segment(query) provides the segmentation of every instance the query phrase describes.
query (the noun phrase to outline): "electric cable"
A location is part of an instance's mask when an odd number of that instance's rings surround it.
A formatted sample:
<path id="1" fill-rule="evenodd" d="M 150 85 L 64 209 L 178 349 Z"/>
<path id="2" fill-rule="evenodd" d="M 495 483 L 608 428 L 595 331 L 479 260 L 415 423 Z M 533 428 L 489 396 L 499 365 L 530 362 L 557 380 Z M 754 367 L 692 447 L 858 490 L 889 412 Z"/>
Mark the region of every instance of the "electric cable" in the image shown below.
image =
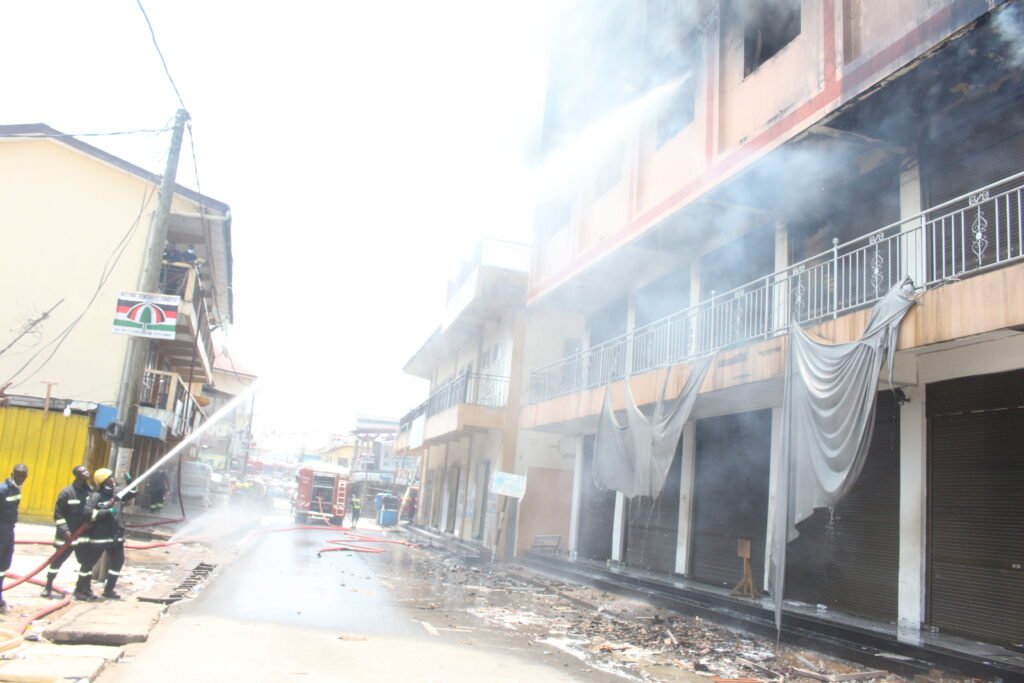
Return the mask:
<path id="1" fill-rule="evenodd" d="M 115 131 L 109 131 L 74 133 L 54 132 L 50 133 L 44 132 L 6 133 L 0 133 L 0 138 L 39 139 L 55 139 L 89 137 L 104 137 L 139 134 L 152 134 L 157 135 L 171 130 L 174 126 L 166 126 L 166 127 L 154 129 L 131 129 Z"/>
<path id="2" fill-rule="evenodd" d="M 143 5 L 141 0 L 136 0 L 138 6 L 149 30 L 152 43 L 156 51 L 162 65 L 164 72 L 174 91 L 181 108 L 187 110 L 180 92 L 170 72 L 166 61 L 157 40 L 153 26 Z"/>
<path id="3" fill-rule="evenodd" d="M 80 313 L 54 338 L 39 348 L 7 381 L 12 383 L 49 347 L 56 344 L 52 351 L 40 365 L 26 377 L 12 386 L 17 387 L 22 385 L 41 371 L 50 361 L 95 302 L 127 248 L 129 241 L 139 226 L 146 207 L 152 198 L 155 189 L 149 186 L 144 193 L 138 212 L 134 220 L 108 257 L 102 269 L 99 281 L 95 290 Z"/>

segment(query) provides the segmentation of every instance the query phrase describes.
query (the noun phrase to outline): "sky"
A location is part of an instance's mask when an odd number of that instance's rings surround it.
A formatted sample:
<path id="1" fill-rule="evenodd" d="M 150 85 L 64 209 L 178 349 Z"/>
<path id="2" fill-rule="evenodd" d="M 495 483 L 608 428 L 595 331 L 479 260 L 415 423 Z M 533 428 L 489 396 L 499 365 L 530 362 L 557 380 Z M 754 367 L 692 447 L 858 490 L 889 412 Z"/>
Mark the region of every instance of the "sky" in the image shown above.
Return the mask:
<path id="1" fill-rule="evenodd" d="M 399 417 L 426 397 L 427 383 L 403 375 L 400 369 L 442 319 L 446 283 L 478 238 L 487 237 L 529 242 L 532 210 L 527 152 L 541 122 L 551 3 L 535 0 L 506 3 L 455 0 L 376 2 L 216 2 L 209 0 L 144 1 L 171 74 L 192 117 L 200 191 L 231 205 L 233 220 L 235 319 L 225 339 L 234 361 L 264 378 L 257 402 L 256 433 L 304 445 L 349 428 L 355 415 Z M 69 133 L 163 128 L 179 106 L 135 0 L 40 0 L 8 4 L 0 34 L 0 123 L 42 122 Z M 91 143 L 157 173 L 163 169 L 170 133 L 86 138 Z M 187 145 L 177 177 L 180 183 L 196 189 L 196 174 Z"/>

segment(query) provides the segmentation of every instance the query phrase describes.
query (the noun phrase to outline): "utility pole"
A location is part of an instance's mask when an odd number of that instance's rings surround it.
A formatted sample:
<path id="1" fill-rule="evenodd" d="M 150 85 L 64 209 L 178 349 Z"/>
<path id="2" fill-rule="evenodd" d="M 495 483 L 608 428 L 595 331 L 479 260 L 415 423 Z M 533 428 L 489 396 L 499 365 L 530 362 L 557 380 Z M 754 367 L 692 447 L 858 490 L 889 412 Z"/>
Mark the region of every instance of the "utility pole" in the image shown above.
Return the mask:
<path id="1" fill-rule="evenodd" d="M 176 115 L 169 152 L 159 190 L 158 204 L 151 220 L 141 274 L 139 280 L 138 291 L 151 293 L 157 290 L 167 236 L 171 204 L 175 190 L 176 177 L 185 126 L 190 117 L 186 110 L 179 109 Z M 136 397 L 151 347 L 151 339 L 131 336 L 129 341 L 118 394 L 117 416 L 123 427 L 123 437 L 117 448 L 112 448 L 109 460 L 109 468 L 116 471 L 119 450 L 131 448 L 133 441 Z"/>
<path id="2" fill-rule="evenodd" d="M 62 298 L 48 310 L 43 313 L 38 317 L 29 321 L 15 338 L 2 349 L 0 349 L 0 356 L 12 347 L 21 339 L 28 334 L 38 325 L 49 318 L 50 314 L 59 306 L 63 303 L 64 299 Z"/>

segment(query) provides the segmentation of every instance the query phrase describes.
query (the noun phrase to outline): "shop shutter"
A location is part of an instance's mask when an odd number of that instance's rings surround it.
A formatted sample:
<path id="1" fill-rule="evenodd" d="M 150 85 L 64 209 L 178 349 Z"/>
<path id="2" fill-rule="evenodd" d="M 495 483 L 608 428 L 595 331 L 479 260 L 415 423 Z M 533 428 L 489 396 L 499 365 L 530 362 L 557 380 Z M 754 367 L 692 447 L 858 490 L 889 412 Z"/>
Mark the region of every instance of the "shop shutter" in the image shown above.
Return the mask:
<path id="1" fill-rule="evenodd" d="M 681 465 L 681 444 L 680 440 L 662 492 L 656 499 L 638 496 L 629 501 L 627 508 L 627 517 L 625 547 L 626 565 L 664 573 L 674 573 L 677 544 Z"/>
<path id="2" fill-rule="evenodd" d="M 860 616 L 891 621 L 897 617 L 899 541 L 899 411 L 891 390 L 878 393 L 873 436 L 865 465 L 855 485 L 848 495 L 831 509 L 820 509 L 798 526 L 801 535 L 788 546 L 787 554 L 786 597 Z"/>
<path id="3" fill-rule="evenodd" d="M 928 623 L 939 630 L 998 644 L 1012 645 L 1024 642 L 1024 453 L 1024 369 L 1012 372 L 958 379 L 929 385 L 927 390 L 929 487 L 929 548 Z"/>
<path id="4" fill-rule="evenodd" d="M 752 542 L 752 566 L 755 586 L 760 588 L 763 584 L 769 479 L 771 429 L 771 411 L 763 410 L 698 420 L 695 472 L 691 577 L 715 585 L 732 587 L 742 579 L 742 560 L 737 557 L 737 539 L 746 538 Z"/>
<path id="5" fill-rule="evenodd" d="M 595 484 L 592 472 L 593 462 L 594 436 L 589 434 L 584 440 L 584 454 L 583 471 L 581 477 L 581 488 L 577 555 L 582 558 L 603 562 L 611 558 L 613 524 L 616 495 L 614 491 L 601 490 Z"/>

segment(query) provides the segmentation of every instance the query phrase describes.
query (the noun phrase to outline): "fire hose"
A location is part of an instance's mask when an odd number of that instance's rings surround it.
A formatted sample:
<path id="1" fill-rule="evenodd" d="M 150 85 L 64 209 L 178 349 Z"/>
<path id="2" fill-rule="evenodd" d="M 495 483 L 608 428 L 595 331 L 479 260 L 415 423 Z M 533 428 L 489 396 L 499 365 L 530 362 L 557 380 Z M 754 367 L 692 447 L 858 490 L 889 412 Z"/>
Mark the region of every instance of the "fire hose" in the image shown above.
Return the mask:
<path id="1" fill-rule="evenodd" d="M 388 539 L 356 533 L 348 528 L 326 522 L 325 526 L 311 525 L 299 525 L 261 530 L 257 533 L 276 533 L 296 531 L 320 531 L 343 532 L 344 538 L 326 540 L 327 545 L 317 549 L 317 557 L 321 557 L 322 553 L 342 551 L 382 554 L 385 549 L 361 545 L 367 543 L 400 545 L 412 547 L 412 543 L 398 539 Z M 16 631 L 0 629 L 0 652 L 15 647 L 21 643 L 21 636 L 33 622 L 66 607 L 71 601 L 71 593 L 67 589 L 52 585 L 53 590 L 62 595 L 62 599 L 31 614 L 18 624 Z M 87 522 L 77 529 L 70 537 L 39 565 L 26 575 L 7 574 L 13 581 L 3 586 L 5 592 L 26 582 L 41 586 L 47 585 L 34 577 L 44 570 L 58 555 L 73 547 L 76 540 L 92 526 Z M 185 538 L 145 544 L 126 544 L 125 549 L 147 550 L 203 541 L 203 539 L 190 539 Z M 53 541 L 35 540 L 18 540 L 15 544 L 34 545 L 50 545 Z"/>

